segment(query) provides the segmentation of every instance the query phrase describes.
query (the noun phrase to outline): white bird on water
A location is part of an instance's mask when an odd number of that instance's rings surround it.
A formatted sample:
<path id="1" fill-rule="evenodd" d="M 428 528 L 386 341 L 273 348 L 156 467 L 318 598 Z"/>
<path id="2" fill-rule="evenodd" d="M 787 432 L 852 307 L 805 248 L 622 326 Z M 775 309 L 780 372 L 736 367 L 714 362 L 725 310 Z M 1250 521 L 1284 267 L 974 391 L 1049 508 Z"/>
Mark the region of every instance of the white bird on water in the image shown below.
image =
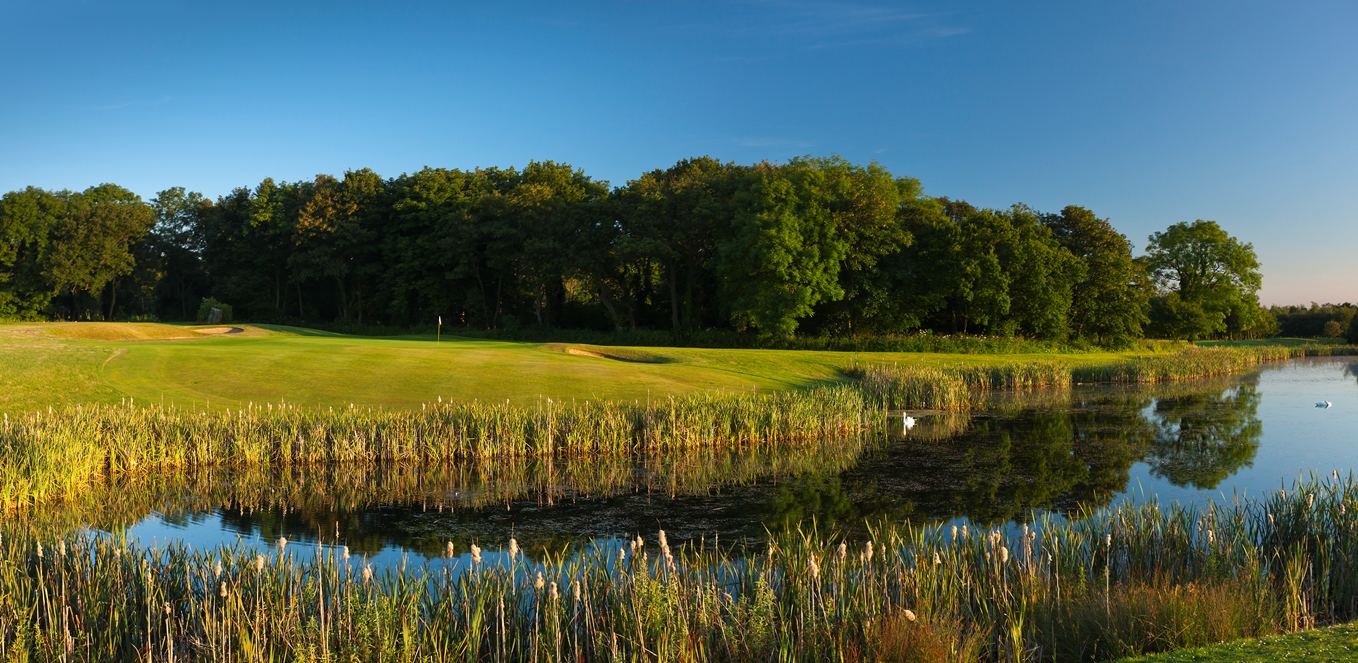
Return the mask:
<path id="1" fill-rule="evenodd" d="M 1331 407 L 1332 403 L 1328 401 L 1320 401 L 1316 403 L 1316 408 L 1323 408 L 1327 409 Z"/>
<path id="2" fill-rule="evenodd" d="M 903 433 L 907 432 L 915 426 L 916 420 L 912 417 L 906 413 L 903 413 Z"/>

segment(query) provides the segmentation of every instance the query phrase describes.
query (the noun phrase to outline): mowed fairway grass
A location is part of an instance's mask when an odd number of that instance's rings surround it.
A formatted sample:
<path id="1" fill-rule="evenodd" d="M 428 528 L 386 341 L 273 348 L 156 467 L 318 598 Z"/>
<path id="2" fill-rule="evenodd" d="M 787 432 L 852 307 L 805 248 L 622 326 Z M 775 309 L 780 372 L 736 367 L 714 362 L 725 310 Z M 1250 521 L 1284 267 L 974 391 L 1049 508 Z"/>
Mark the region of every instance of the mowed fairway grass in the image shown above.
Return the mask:
<path id="1" fill-rule="evenodd" d="M 60 404 L 119 402 L 123 397 L 195 407 L 281 401 L 306 405 L 373 405 L 406 409 L 439 399 L 536 401 L 540 399 L 654 399 L 701 390 L 789 390 L 845 379 L 841 370 L 854 363 L 894 363 L 938 366 L 1057 360 L 1075 365 L 1108 362 L 1147 352 L 983 355 L 916 353 L 856 353 L 805 351 L 668 348 L 611 348 L 571 344 L 540 344 L 468 339 L 445 335 L 440 344 L 432 337 L 355 337 L 288 327 L 235 325 L 230 333 L 202 333 L 217 328 L 148 323 L 13 323 L 0 326 L 0 411 L 13 413 Z"/>
<path id="2" fill-rule="evenodd" d="M 1358 661 L 1358 626 L 1350 624 L 1258 639 L 1249 639 L 1208 647 L 1124 660 L 1118 663 L 1336 663 Z"/>

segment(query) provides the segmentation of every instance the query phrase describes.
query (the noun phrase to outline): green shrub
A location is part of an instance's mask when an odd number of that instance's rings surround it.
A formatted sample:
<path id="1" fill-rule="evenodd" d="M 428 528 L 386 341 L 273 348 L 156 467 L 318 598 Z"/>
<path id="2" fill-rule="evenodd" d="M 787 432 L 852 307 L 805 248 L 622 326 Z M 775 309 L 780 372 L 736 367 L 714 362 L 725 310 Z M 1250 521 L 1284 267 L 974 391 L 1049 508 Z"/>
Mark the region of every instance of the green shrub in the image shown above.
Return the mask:
<path id="1" fill-rule="evenodd" d="M 197 322 L 202 323 L 208 322 L 211 311 L 214 308 L 220 309 L 222 313 L 221 323 L 229 323 L 232 318 L 232 307 L 209 296 L 201 301 L 197 316 Z"/>
<path id="2" fill-rule="evenodd" d="M 1358 317 L 1356 317 L 1351 320 L 1347 330 L 1346 341 L 1351 344 L 1358 344 Z"/>

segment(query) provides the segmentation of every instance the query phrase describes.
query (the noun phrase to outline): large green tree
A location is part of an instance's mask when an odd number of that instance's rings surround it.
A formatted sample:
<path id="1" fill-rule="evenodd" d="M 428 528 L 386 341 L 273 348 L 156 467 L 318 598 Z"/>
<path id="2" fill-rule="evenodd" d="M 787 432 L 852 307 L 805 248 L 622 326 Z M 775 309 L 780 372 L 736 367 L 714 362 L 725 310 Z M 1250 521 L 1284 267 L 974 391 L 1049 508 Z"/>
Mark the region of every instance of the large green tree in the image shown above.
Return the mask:
<path id="1" fill-rule="evenodd" d="M 371 278 L 378 248 L 376 240 L 388 208 L 386 201 L 386 184 L 382 178 L 369 169 L 346 172 L 342 180 L 327 176 L 318 176 L 312 184 L 302 189 L 302 201 L 293 228 L 293 251 L 289 258 L 289 264 L 297 281 L 323 280 L 335 284 L 334 295 L 339 318 L 346 322 L 362 322 L 364 286 Z"/>
<path id="2" fill-rule="evenodd" d="M 819 170 L 825 175 L 831 222 L 844 249 L 838 268 L 838 286 L 844 295 L 823 301 L 815 310 L 819 331 L 853 335 L 858 331 L 895 331 L 895 318 L 888 313 L 893 307 L 894 284 L 882 270 L 882 259 L 899 253 L 911 244 L 913 238 L 905 226 L 901 208 L 922 195 L 918 181 L 910 178 L 897 179 L 876 163 L 863 167 L 835 157 L 826 159 L 797 159 L 790 162 L 793 167 L 805 165 Z"/>
<path id="3" fill-rule="evenodd" d="M 802 162 L 785 166 L 762 164 L 749 172 L 733 201 L 734 209 L 721 240 L 716 268 L 723 300 L 736 329 L 752 329 L 762 337 L 787 337 L 797 329 L 800 320 L 812 314 L 814 306 L 822 301 L 838 299 L 845 294 L 838 281 L 841 262 L 848 252 L 848 243 L 835 224 L 833 210 L 835 177 L 815 164 Z"/>
<path id="4" fill-rule="evenodd" d="M 32 186 L 21 190 L 7 193 L 0 200 L 0 317 L 35 318 L 45 314 L 54 293 L 44 273 L 52 231 L 68 213 L 71 194 L 67 192 L 49 192 Z"/>
<path id="5" fill-rule="evenodd" d="M 622 226 L 619 240 L 625 253 L 649 256 L 662 266 L 671 330 L 695 329 L 701 326 L 705 289 L 705 277 L 716 254 L 717 228 L 724 226 L 732 210 L 731 202 L 742 168 L 708 157 L 682 160 L 668 169 L 648 172 L 618 191 L 619 213 Z"/>
<path id="6" fill-rule="evenodd" d="M 73 315 L 80 317 L 87 313 L 82 306 L 81 295 L 85 294 L 99 298 L 106 286 L 112 285 L 108 313 L 110 318 L 117 305 L 117 280 L 131 274 L 136 266 L 133 251 L 137 243 L 144 239 L 156 222 L 155 212 L 134 193 L 116 185 L 102 184 L 71 196 L 69 209 L 52 230 L 52 245 L 46 257 L 45 275 L 53 290 L 70 293 Z"/>
<path id="7" fill-rule="evenodd" d="M 151 202 L 157 221 L 150 238 L 150 255 L 158 259 L 164 271 L 161 285 L 174 303 L 174 312 L 180 320 L 190 320 L 190 308 L 197 309 L 191 299 L 206 291 L 206 277 L 202 269 L 202 256 L 201 219 L 212 206 L 212 202 L 196 192 L 188 192 L 181 186 L 160 191 Z"/>
<path id="8" fill-rule="evenodd" d="M 1152 300 L 1151 317 L 1153 329 L 1161 336 L 1194 340 L 1216 336 L 1243 334 L 1261 322 L 1257 293 L 1261 285 L 1260 265 L 1251 243 L 1241 242 L 1227 233 L 1214 221 L 1199 220 L 1192 223 L 1180 222 L 1150 236 L 1145 262 L 1159 294 Z"/>
<path id="9" fill-rule="evenodd" d="M 1071 334 L 1107 344 L 1121 345 L 1140 335 L 1147 321 L 1148 302 L 1143 284 L 1144 273 L 1132 256 L 1132 246 L 1125 236 L 1117 232 L 1107 219 L 1101 219 L 1088 209 L 1076 206 L 1067 206 L 1059 214 L 1045 215 L 1043 221 L 1059 244 L 1085 263 L 1085 274 L 1073 286 L 1069 317 Z"/>

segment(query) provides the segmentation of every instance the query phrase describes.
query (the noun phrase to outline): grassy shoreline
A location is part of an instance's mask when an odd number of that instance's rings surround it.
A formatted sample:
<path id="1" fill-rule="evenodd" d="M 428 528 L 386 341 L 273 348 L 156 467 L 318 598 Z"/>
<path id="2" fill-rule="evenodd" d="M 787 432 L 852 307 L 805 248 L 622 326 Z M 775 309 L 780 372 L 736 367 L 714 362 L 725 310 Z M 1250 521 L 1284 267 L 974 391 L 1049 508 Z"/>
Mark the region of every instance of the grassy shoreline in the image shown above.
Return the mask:
<path id="1" fill-rule="evenodd" d="M 989 393 L 1002 390 L 1020 390 L 1040 388 L 1067 388 L 1079 384 L 1152 384 L 1181 382 L 1241 373 L 1267 363 L 1303 357 L 1358 355 L 1358 346 L 1315 345 L 1311 346 L 1261 346 L 1189 348 L 1170 355 L 1134 358 L 1102 364 L 1075 366 L 1060 362 L 1016 362 L 987 366 L 930 367 L 894 364 L 853 366 L 845 373 L 859 380 L 868 400 L 889 409 L 921 409 L 951 411 L 965 411 L 978 407 Z"/>
<path id="2" fill-rule="evenodd" d="M 779 451 L 852 437 L 881 428 L 886 413 L 866 406 L 858 389 L 840 384 L 801 392 L 727 394 L 705 393 L 644 403 L 540 401 L 535 408 L 503 403 L 438 402 L 415 411 L 368 408 L 307 408 L 284 404 L 193 410 L 155 405 L 78 406 L 4 419 L 0 432 L 0 512 L 19 510 L 35 504 L 69 500 L 95 480 L 132 472 L 153 472 L 224 466 L 285 468 L 343 463 L 481 463 L 526 458 L 630 457 L 710 449 Z"/>

